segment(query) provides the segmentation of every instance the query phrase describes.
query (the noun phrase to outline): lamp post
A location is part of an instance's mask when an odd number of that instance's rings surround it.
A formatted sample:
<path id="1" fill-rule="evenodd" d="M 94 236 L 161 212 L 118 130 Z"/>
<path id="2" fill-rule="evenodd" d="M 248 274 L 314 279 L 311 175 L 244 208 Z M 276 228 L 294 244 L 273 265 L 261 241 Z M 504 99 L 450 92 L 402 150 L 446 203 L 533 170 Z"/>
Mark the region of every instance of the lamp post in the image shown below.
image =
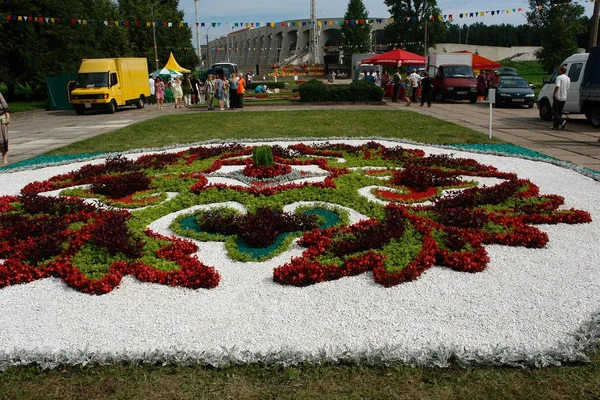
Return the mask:
<path id="1" fill-rule="evenodd" d="M 206 35 L 206 41 L 207 45 L 206 46 L 206 54 L 207 64 L 207 68 L 210 67 L 210 56 L 209 41 L 208 30 L 213 26 L 207 26 Z"/>
<path id="2" fill-rule="evenodd" d="M 157 71 L 159 68 L 157 50 L 156 36 L 155 32 L 154 11 L 154 7 L 162 1 L 160 0 L 157 1 L 151 4 L 151 20 L 153 36 L 154 54 L 156 69 Z"/>
<path id="3" fill-rule="evenodd" d="M 200 66 L 202 63 L 202 56 L 200 42 L 200 29 L 199 31 L 200 25 L 198 13 L 198 4 L 199 0 L 194 0 L 195 4 L 195 8 L 196 26 L 196 38 L 198 55 Z"/>

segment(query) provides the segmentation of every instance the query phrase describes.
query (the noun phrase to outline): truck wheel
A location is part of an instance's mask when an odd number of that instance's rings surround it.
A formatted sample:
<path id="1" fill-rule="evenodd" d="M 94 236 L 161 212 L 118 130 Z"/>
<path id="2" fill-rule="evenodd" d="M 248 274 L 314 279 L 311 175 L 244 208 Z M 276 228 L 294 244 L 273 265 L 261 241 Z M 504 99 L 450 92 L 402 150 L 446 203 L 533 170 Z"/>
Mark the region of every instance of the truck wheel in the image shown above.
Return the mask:
<path id="1" fill-rule="evenodd" d="M 444 103 L 445 101 L 445 99 L 441 91 L 437 91 L 435 95 L 435 100 L 440 103 Z"/>
<path id="2" fill-rule="evenodd" d="M 114 114 L 116 111 L 117 106 L 116 105 L 115 100 L 111 100 L 111 101 L 108 106 L 108 111 L 110 114 Z"/>
<path id="3" fill-rule="evenodd" d="M 82 108 L 76 108 L 75 110 L 77 115 L 84 115 L 84 109 Z"/>
<path id="4" fill-rule="evenodd" d="M 472 104 L 477 102 L 477 98 L 476 96 L 472 96 L 469 98 L 469 102 Z"/>
<path id="5" fill-rule="evenodd" d="M 539 110 L 539 115 L 542 120 L 550 120 L 553 118 L 552 113 L 552 109 L 550 103 L 547 99 L 543 99 L 540 103 Z"/>
<path id="6" fill-rule="evenodd" d="M 594 127 L 596 128 L 600 128 L 600 106 L 595 106 L 591 111 L 589 120 Z"/>
<path id="7" fill-rule="evenodd" d="M 136 107 L 137 109 L 141 109 L 144 108 L 145 102 L 144 96 L 141 96 L 136 103 Z"/>

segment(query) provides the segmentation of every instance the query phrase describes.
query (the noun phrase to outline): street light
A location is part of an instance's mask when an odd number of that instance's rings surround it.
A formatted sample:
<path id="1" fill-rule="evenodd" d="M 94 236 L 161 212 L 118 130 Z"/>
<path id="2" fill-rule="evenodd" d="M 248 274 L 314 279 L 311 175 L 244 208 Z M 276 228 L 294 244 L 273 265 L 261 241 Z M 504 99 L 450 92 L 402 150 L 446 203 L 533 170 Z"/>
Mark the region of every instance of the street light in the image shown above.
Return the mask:
<path id="1" fill-rule="evenodd" d="M 154 7 L 159 4 L 162 1 L 160 0 L 157 1 L 151 4 L 151 20 L 153 35 L 154 52 L 156 69 L 157 71 L 159 68 L 157 50 L 156 36 L 155 33 L 154 12 Z"/>
<path id="2" fill-rule="evenodd" d="M 209 41 L 208 30 L 213 26 L 209 25 L 207 26 L 206 35 L 206 44 L 207 42 L 206 49 L 207 67 L 210 67 L 210 56 Z"/>

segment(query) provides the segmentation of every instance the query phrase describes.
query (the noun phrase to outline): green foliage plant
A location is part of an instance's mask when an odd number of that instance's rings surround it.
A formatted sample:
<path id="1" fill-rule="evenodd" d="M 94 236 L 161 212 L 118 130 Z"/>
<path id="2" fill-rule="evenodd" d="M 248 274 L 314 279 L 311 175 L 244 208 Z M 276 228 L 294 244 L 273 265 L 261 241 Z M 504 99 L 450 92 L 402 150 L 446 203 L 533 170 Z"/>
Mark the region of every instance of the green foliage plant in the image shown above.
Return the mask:
<path id="1" fill-rule="evenodd" d="M 267 145 L 263 145 L 265 146 L 260 146 L 254 149 L 253 154 L 253 160 L 255 166 L 266 166 L 266 167 L 274 165 L 273 152 L 271 147 Z"/>

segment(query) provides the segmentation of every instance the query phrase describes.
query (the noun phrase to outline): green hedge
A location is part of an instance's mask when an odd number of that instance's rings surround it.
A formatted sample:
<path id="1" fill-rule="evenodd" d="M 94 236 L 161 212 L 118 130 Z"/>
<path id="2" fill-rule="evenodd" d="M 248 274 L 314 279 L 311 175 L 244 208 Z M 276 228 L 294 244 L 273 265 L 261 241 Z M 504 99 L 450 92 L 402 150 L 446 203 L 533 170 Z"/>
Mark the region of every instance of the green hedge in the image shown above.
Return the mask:
<path id="1" fill-rule="evenodd" d="M 262 86 L 267 85 L 269 89 L 276 89 L 274 88 L 284 89 L 285 87 L 285 82 L 264 81 L 255 81 L 247 85 L 247 89 L 252 90 L 254 90 L 257 86 L 261 85 Z"/>
<path id="2" fill-rule="evenodd" d="M 318 80 L 314 79 L 305 83 L 300 86 L 300 100 L 303 102 L 315 103 L 322 102 L 373 102 L 382 101 L 383 97 L 383 90 L 372 83 L 362 80 L 354 82 L 348 85 L 342 84 L 328 85 Z"/>

